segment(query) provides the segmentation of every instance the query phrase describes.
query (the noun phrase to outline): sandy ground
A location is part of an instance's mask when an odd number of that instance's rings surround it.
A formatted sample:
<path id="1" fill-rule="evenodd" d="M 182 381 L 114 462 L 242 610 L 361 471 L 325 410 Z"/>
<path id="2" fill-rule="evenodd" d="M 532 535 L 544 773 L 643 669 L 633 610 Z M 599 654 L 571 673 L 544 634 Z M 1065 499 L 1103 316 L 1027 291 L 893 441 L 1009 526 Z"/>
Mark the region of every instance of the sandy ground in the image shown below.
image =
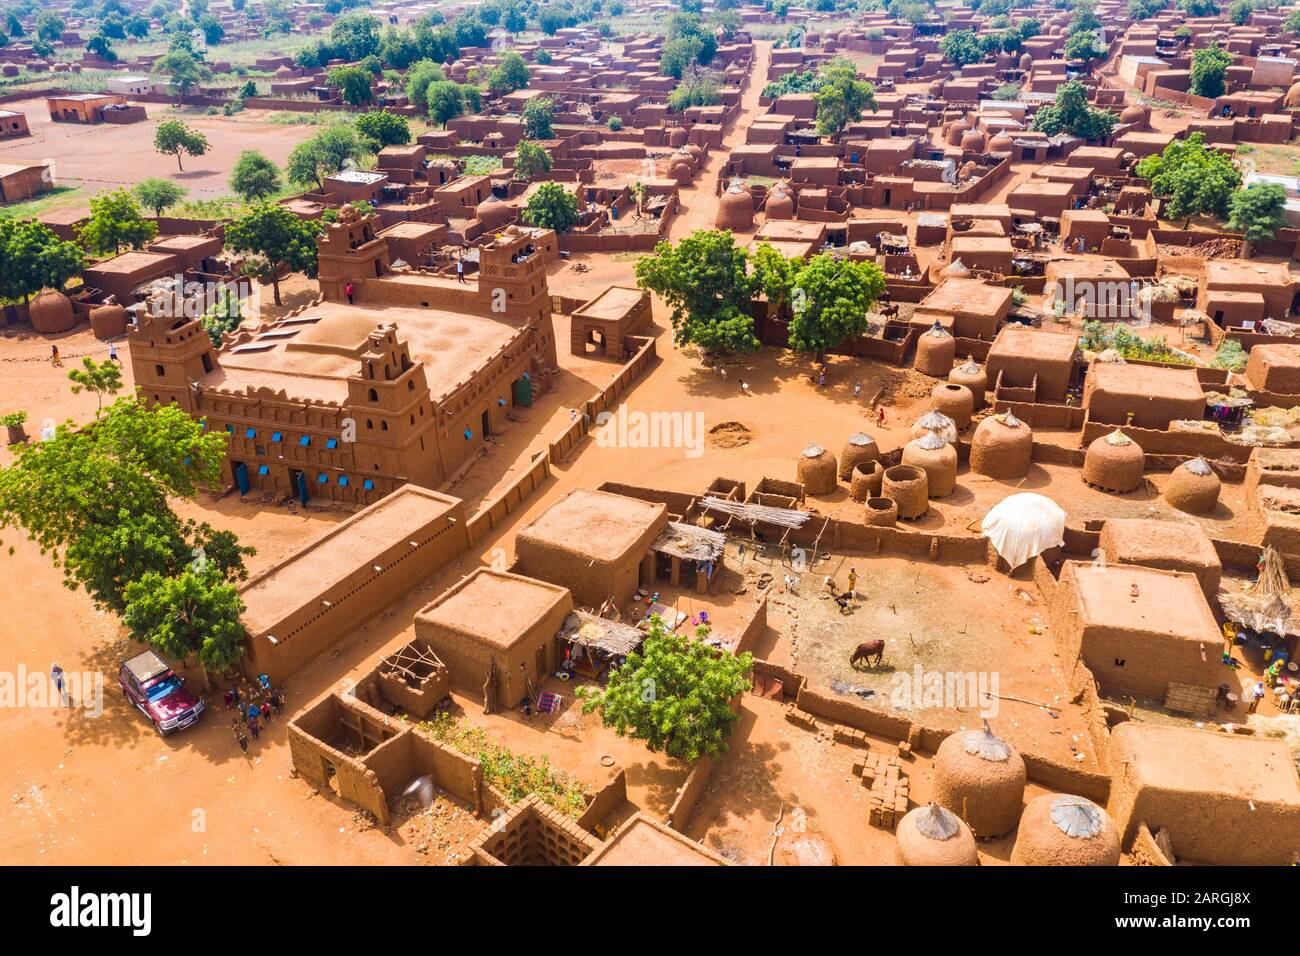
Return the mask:
<path id="1" fill-rule="evenodd" d="M 117 662 L 127 649 L 115 620 L 95 611 L 84 594 L 65 590 L 58 571 L 31 544 L 9 534 L 0 555 L 0 670 L 45 673 L 54 660 L 67 670 L 102 674 L 103 716 L 52 707 L 0 708 L 0 733 L 6 741 L 0 772 L 0 838 L 9 861 L 31 863 L 438 863 L 452 860 L 474 829 L 464 810 L 440 799 L 430 811 L 399 812 L 399 825 L 385 832 L 293 777 L 281 719 L 243 757 L 218 703 L 199 727 L 164 741 L 155 736 L 114 687 Z M 822 389 L 810 357 L 770 350 L 733 361 L 724 379 L 672 346 L 666 311 L 656 302 L 659 360 L 625 398 L 628 412 L 699 414 L 704 431 L 724 424 L 732 440 L 696 448 L 603 446 L 589 441 L 496 532 L 451 566 L 354 631 L 289 682 L 290 712 L 370 670 L 386 646 L 407 639 L 416 611 L 499 549 L 510 555 L 515 532 L 572 489 L 612 481 L 699 494 L 719 474 L 753 485 L 764 476 L 793 479 L 799 450 L 813 440 L 838 451 L 849 434 L 867 429 L 885 450 L 899 446 L 927 403 L 898 370 L 832 356 Z M 838 680 L 884 691 L 889 670 L 847 671 L 844 651 L 864 634 L 884 633 L 890 641 L 888 667 L 1005 668 L 1003 692 L 1050 703 L 1061 692 L 1048 636 L 1028 633 L 1040 610 L 1003 577 L 976 582 L 963 569 L 872 558 L 891 595 L 889 604 L 871 588 L 851 617 L 832 617 L 816 598 L 776 601 L 762 653 L 791 660 L 798 621 L 798 665 L 821 681 Z M 780 805 L 804 807 L 809 826 L 825 835 L 841 862 L 885 862 L 893 838 L 867 827 L 861 783 L 851 774 L 851 751 L 792 728 L 775 704 L 746 696 L 744 720 L 690 831 L 739 861 L 764 864 Z M 594 787 L 620 768 L 627 771 L 631 803 L 664 814 L 687 770 L 574 714 L 545 719 L 506 714 L 483 717 L 469 701 L 456 699 L 457 710 L 514 750 L 540 755 Z M 613 377 L 617 362 L 561 354 L 557 386 L 509 427 L 453 491 L 473 509 L 509 482 L 570 419 L 570 411 Z M 920 526 L 955 532 L 1013 490 L 1042 489 L 1062 502 L 1074 522 L 1113 515 L 1168 514 L 1148 490 L 1116 498 L 1087 489 L 1072 470 L 1046 467 L 1014 485 L 959 477 L 959 493 L 937 505 Z M 48 366 L 49 339 L 12 332 L 0 336 L 0 413 L 25 407 L 34 430 L 44 421 L 92 417 L 96 400 L 68 393 L 65 372 Z M 290 552 L 345 516 L 344 512 L 261 505 L 205 496 L 179 510 L 236 532 L 257 550 L 253 571 Z M 121 168 L 136 178 L 175 170 L 153 152 L 144 127 L 51 127 L 28 108 L 41 137 L 96 136 L 94 159 L 71 152 L 59 174 L 116 183 Z M 218 153 L 193 161 L 192 190 L 224 191 L 224 171 L 238 149 L 251 142 L 278 160 L 309 129 L 251 124 L 242 114 L 237 127 L 220 118 L 194 118 L 229 131 Z M 744 95 L 744 114 L 683 197 L 672 238 L 713 225 L 715 173 L 753 118 L 761 82 Z M 1023 748 L 1063 755 L 1076 725 L 1069 716 L 1055 722 L 1030 705 L 1004 703 L 998 731 Z M 578 297 L 633 278 L 635 256 L 580 256 L 590 272 L 557 262 L 549 276 L 553 293 Z M 66 362 L 108 351 L 84 329 L 56 337 Z M 1206 520 L 1229 532 L 1241 504 L 1227 491 L 1224 513 Z M 717 595 L 711 615 L 723 630 L 742 616 Z M 311 298 L 309 282 L 285 283 L 285 309 Z M 882 386 L 888 389 L 885 426 L 878 426 L 868 401 Z M 825 514 L 856 506 L 843 493 L 812 503 Z M 43 158 L 39 140 L 0 146 L 0 159 L 29 147 L 28 158 Z M 912 797 L 925 799 L 925 760 L 918 759 Z M 757 69 L 762 76 L 769 53 L 762 44 Z M 557 342 L 568 343 L 567 329 L 557 319 Z"/>
<path id="2" fill-rule="evenodd" d="M 7 104 L 6 108 L 27 114 L 32 136 L 0 142 L 0 163 L 53 162 L 55 182 L 61 186 L 83 186 L 85 192 L 68 205 L 88 209 L 88 199 L 99 191 L 132 185 L 148 177 L 168 178 L 189 191 L 190 198 L 211 198 L 231 195 L 227 179 L 241 151 L 254 148 L 282 167 L 294 145 L 311 136 L 317 129 L 309 125 L 287 125 L 269 122 L 267 110 L 247 110 L 232 116 L 212 115 L 190 108 L 176 110 L 164 104 L 144 104 L 149 116 L 144 122 L 123 125 L 105 124 L 52 123 L 43 96 Z M 183 171 L 178 168 L 175 157 L 154 151 L 154 132 L 160 119 L 178 118 L 207 137 L 211 149 L 201 157 L 182 157 Z"/>

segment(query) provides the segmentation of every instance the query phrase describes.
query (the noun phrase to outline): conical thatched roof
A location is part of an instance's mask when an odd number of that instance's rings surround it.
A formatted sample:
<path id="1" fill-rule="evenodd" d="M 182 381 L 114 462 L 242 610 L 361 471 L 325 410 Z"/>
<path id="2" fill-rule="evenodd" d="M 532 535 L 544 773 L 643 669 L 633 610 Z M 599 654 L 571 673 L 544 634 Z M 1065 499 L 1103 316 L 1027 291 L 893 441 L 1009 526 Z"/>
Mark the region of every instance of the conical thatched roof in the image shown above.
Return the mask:
<path id="1" fill-rule="evenodd" d="M 1000 763 L 1005 762 L 1010 758 L 1011 751 L 1009 745 L 994 734 L 987 720 L 985 719 L 982 730 L 970 732 L 966 735 L 963 741 L 963 746 L 966 752 L 987 761 Z"/>
<path id="2" fill-rule="evenodd" d="M 1053 801 L 1050 814 L 1052 822 L 1061 832 L 1070 837 L 1082 839 L 1094 838 L 1103 832 L 1107 823 L 1099 808 L 1091 802 L 1082 798 L 1070 795 L 1062 795 Z"/>
<path id="3" fill-rule="evenodd" d="M 1214 474 L 1212 467 L 1204 457 L 1197 457 L 1186 462 L 1182 467 L 1192 474 L 1203 477 Z"/>
<path id="4" fill-rule="evenodd" d="M 803 457 L 810 458 L 816 458 L 822 455 L 825 451 L 825 449 L 815 443 L 811 443 L 802 452 Z"/>
<path id="5" fill-rule="evenodd" d="M 1132 444 L 1132 441 L 1122 430 L 1117 428 L 1105 438 L 1106 444 L 1113 446 L 1127 446 Z"/>
<path id="6" fill-rule="evenodd" d="M 956 815 L 932 801 L 924 811 L 918 815 L 916 826 L 917 832 L 931 840 L 942 841 L 951 840 L 961 832 L 959 820 Z"/>

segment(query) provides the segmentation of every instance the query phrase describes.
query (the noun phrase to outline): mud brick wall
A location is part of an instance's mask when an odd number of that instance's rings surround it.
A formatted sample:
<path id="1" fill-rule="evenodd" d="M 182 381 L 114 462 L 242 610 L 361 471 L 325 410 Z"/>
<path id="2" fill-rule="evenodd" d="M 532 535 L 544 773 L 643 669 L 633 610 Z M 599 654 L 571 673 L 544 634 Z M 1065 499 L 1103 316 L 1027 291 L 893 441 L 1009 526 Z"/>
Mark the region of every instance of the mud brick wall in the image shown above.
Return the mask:
<path id="1" fill-rule="evenodd" d="M 796 698 L 796 707 L 815 716 L 853 727 L 871 734 L 901 741 L 908 739 L 913 727 L 911 720 L 875 710 L 829 692 L 823 692 L 806 683 L 800 689 Z"/>
<path id="2" fill-rule="evenodd" d="M 1174 865 L 1164 854 L 1160 849 L 1154 836 L 1144 823 L 1139 823 L 1132 846 L 1129 851 L 1131 865 L 1146 866 L 1170 866 Z"/>
<path id="3" fill-rule="evenodd" d="M 522 504 L 550 477 L 550 457 L 545 453 L 539 453 L 534 458 L 532 465 L 496 497 L 485 504 L 468 522 L 467 530 L 471 546 L 479 541 L 499 525 Z"/>
<path id="4" fill-rule="evenodd" d="M 621 768 L 602 789 L 595 794 L 583 812 L 577 819 L 577 824 L 584 829 L 594 833 L 596 827 L 613 811 L 627 800 L 626 781 L 626 772 Z"/>
<path id="5" fill-rule="evenodd" d="M 709 757 L 702 757 L 692 768 L 686 779 L 678 789 L 674 800 L 668 812 L 667 825 L 678 832 L 683 832 L 689 824 L 692 816 L 709 783 L 716 765 Z"/>
<path id="6" fill-rule="evenodd" d="M 600 485 L 597 490 L 655 503 L 662 503 L 667 507 L 669 514 L 680 518 L 688 514 L 696 503 L 696 497 L 689 494 L 645 488 L 613 482 L 605 482 Z"/>
<path id="7" fill-rule="evenodd" d="M 770 591 L 763 595 L 757 604 L 752 615 L 746 624 L 733 650 L 736 655 L 752 650 L 758 639 L 766 631 L 768 620 L 768 602 Z"/>

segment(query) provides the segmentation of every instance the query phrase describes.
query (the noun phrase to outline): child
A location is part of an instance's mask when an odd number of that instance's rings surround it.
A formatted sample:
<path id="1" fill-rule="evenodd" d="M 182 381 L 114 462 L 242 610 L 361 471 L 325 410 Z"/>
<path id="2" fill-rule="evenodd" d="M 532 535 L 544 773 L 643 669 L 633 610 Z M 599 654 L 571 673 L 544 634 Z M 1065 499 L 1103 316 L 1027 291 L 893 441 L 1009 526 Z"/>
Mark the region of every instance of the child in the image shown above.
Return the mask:
<path id="1" fill-rule="evenodd" d="M 250 717 L 248 721 L 248 728 L 255 740 L 260 738 L 260 725 L 258 721 L 255 717 Z"/>
<path id="2" fill-rule="evenodd" d="M 234 697 L 231 690 L 227 689 L 224 694 L 224 700 L 226 709 L 229 710 L 234 707 Z"/>

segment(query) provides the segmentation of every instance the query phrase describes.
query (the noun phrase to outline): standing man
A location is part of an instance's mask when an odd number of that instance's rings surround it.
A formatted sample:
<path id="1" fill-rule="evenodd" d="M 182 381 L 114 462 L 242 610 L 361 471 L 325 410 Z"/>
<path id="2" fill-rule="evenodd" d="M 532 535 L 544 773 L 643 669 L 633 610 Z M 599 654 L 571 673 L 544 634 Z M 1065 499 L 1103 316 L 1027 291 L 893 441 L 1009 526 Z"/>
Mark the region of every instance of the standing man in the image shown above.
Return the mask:
<path id="1" fill-rule="evenodd" d="M 457 279 L 459 283 L 465 283 L 464 269 L 465 269 L 463 257 L 458 257 L 456 265 L 457 271 Z"/>
<path id="2" fill-rule="evenodd" d="M 121 364 L 118 354 L 116 343 L 109 343 L 109 360 L 116 363 Z"/>
<path id="3" fill-rule="evenodd" d="M 66 696 L 64 686 L 64 671 L 57 662 L 52 664 L 51 669 L 51 676 L 52 682 L 58 694 L 61 705 L 66 705 Z"/>
<path id="4" fill-rule="evenodd" d="M 354 300 L 354 288 L 353 284 L 350 280 L 345 287 L 345 294 L 349 305 L 353 304 Z"/>
<path id="5" fill-rule="evenodd" d="M 59 351 L 57 345 L 51 345 L 51 363 L 53 367 L 62 367 L 62 364 Z"/>

